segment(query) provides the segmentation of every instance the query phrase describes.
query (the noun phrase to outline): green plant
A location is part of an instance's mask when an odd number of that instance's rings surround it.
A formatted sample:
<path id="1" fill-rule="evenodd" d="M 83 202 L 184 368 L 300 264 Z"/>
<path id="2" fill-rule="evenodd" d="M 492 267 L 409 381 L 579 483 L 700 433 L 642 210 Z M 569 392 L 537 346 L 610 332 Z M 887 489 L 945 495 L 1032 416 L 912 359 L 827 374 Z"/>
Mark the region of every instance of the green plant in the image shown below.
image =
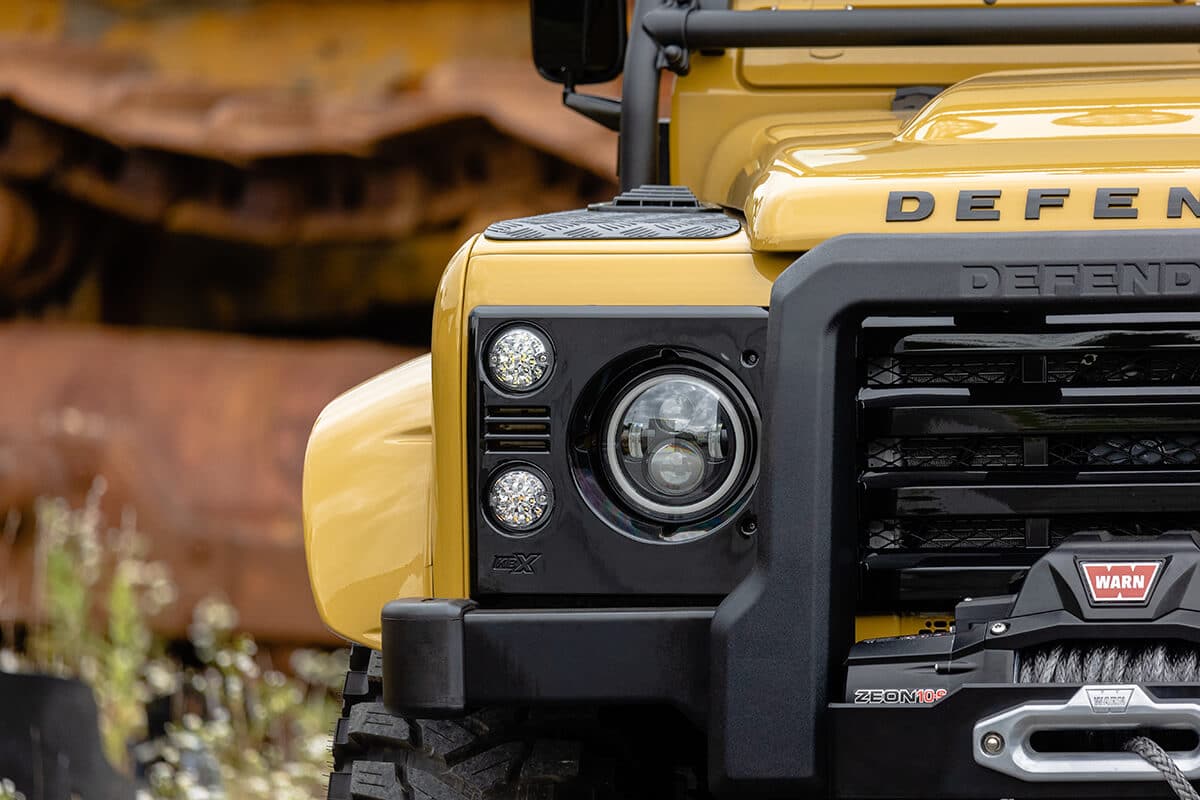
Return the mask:
<path id="1" fill-rule="evenodd" d="M 0 668 L 30 670 L 83 679 L 93 687 L 100 713 L 103 743 L 112 763 L 127 770 L 142 770 L 153 798 L 311 798 L 324 792 L 328 733 L 338 714 L 337 687 L 345 668 L 345 651 L 295 651 L 290 660 L 291 676 L 277 668 L 249 635 L 237 632 L 237 609 L 217 596 L 203 601 L 194 609 L 189 637 L 198 665 L 187 666 L 167 654 L 167 643 L 152 633 L 151 619 L 175 600 L 175 589 L 164 566 L 147 558 L 145 542 L 131 514 L 125 514 L 117 527 L 105 528 L 101 506 L 106 484 L 99 478 L 79 509 L 58 498 L 36 503 L 37 536 L 34 615 L 24 652 L 0 651 Z M 171 709 L 165 731 L 148 732 L 147 705 L 153 702 Z M 0 782 L 0 800 L 16 800 L 17 788 Z"/>

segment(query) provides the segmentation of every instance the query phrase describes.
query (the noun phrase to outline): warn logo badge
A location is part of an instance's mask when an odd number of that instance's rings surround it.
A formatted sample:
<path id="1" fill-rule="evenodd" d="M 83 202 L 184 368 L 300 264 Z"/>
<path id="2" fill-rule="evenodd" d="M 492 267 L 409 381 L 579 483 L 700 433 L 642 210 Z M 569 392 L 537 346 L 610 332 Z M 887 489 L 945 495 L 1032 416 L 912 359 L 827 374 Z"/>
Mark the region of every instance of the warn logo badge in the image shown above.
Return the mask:
<path id="1" fill-rule="evenodd" d="M 1084 687 L 1090 705 L 1094 713 L 1115 714 L 1122 714 L 1127 711 L 1133 692 L 1133 688 L 1127 687 Z"/>
<path id="2" fill-rule="evenodd" d="M 1092 602 L 1096 604 L 1114 604 L 1118 603 L 1145 604 L 1149 599 L 1163 562 L 1159 561 L 1079 562 Z"/>

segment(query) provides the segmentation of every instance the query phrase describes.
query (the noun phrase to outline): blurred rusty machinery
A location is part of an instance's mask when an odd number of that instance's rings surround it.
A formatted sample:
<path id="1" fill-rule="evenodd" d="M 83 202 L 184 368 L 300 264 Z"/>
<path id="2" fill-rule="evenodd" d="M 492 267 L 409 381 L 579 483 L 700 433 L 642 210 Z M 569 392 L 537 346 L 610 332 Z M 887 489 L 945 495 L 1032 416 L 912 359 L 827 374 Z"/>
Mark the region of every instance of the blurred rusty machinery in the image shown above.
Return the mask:
<path id="1" fill-rule="evenodd" d="M 420 350 L 428 334 L 427 308 L 444 262 L 467 234 L 498 218 L 560 209 L 611 196 L 615 187 L 615 135 L 562 109 L 558 91 L 529 68 L 528 0 L 12 0 L 0 4 L 0 317 L 26 321 L 0 327 L 0 508 L 28 512 L 36 495 L 79 497 L 96 474 L 108 480 L 113 508 L 132 508 L 183 588 L 183 599 L 161 624 L 170 634 L 182 633 L 190 603 L 214 589 L 233 598 L 248 629 L 269 640 L 304 643 L 325 637 L 308 596 L 298 521 L 300 460 L 308 428 L 323 404 L 348 387 Z M 27 570 L 4 569 L 2 578 L 17 585 L 0 617 L 27 614 Z M 188 329 L 194 333 L 154 334 L 150 329 Z M 350 335 L 386 344 L 348 343 Z M 29 549 L 18 541 L 17 563 Z"/>
<path id="2" fill-rule="evenodd" d="M 105 517 L 115 527 L 128 509 L 136 513 L 137 528 L 149 538 L 152 557 L 166 562 L 181 597 L 156 623 L 166 634 L 183 635 L 196 601 L 210 594 L 224 594 L 238 607 L 244 627 L 272 642 L 327 641 L 309 594 L 297 508 L 303 455 L 311 422 L 330 397 L 415 354 L 415 350 L 368 343 L 299 343 L 223 335 L 155 332 L 49 324 L 13 323 L 0 326 L 0 364 L 4 364 L 4 390 L 0 392 L 0 522 L 14 511 L 20 523 L 11 549 L 0 554 L 0 620 L 27 620 L 30 611 L 35 499 L 41 496 L 63 497 L 80 505 L 98 475 L 106 482 Z"/>
<path id="3" fill-rule="evenodd" d="M 443 237 L 435 263 L 450 255 L 452 242 L 491 219 L 567 207 L 611 195 L 612 135 L 561 110 L 555 92 L 544 93 L 524 65 L 457 61 L 434 69 L 417 89 L 371 97 L 295 93 L 281 89 L 222 91 L 161 77 L 134 57 L 58 42 L 0 41 L 0 178 L 14 197 L 4 204 L 25 214 L 15 240 L 0 241 L 8 270 L 42 271 L 41 280 L 0 284 L 0 297 L 9 307 L 35 301 L 66 271 L 60 218 L 90 215 L 89 228 L 122 222 L 143 246 L 157 235 L 191 236 L 255 248 L 254 258 L 270 273 L 281 248 L 404 242 L 423 237 Z M 388 300 L 415 303 L 430 298 L 436 274 L 410 269 L 410 282 Z M 41 227 L 59 245 L 56 258 L 46 258 L 36 246 Z M 80 255 L 92 263 L 111 256 L 87 247 Z M 397 266 L 382 257 L 379 263 L 393 273 Z"/>

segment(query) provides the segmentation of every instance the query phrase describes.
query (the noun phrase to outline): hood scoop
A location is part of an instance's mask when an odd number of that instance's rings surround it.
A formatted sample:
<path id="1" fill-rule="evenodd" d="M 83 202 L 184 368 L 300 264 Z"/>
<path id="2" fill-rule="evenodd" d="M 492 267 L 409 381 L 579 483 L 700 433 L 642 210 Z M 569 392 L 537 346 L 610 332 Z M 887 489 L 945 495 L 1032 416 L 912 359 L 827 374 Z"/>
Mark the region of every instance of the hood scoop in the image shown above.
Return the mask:
<path id="1" fill-rule="evenodd" d="M 747 228 L 756 249 L 800 252 L 834 236 L 853 233 L 969 233 L 1195 227 L 1200 223 L 1200 171 L 1194 156 L 1200 144 L 1200 67 L 1001 72 L 962 82 L 937 96 L 893 137 L 834 147 L 799 137 L 777 143 L 760 157 L 761 168 L 746 199 Z"/>

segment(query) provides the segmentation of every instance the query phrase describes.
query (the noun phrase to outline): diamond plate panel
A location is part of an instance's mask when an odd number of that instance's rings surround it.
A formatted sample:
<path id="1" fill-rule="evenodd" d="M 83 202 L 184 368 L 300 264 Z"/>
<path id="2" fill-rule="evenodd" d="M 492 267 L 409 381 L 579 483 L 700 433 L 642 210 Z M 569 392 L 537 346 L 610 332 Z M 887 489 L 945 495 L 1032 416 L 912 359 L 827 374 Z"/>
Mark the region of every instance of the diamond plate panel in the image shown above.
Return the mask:
<path id="1" fill-rule="evenodd" d="M 494 240 L 677 239 L 709 239 L 722 238 L 737 233 L 742 227 L 738 220 L 720 213 L 706 212 L 673 213 L 669 212 L 624 212 L 575 210 L 522 218 L 495 223 L 486 229 L 485 237 Z"/>

